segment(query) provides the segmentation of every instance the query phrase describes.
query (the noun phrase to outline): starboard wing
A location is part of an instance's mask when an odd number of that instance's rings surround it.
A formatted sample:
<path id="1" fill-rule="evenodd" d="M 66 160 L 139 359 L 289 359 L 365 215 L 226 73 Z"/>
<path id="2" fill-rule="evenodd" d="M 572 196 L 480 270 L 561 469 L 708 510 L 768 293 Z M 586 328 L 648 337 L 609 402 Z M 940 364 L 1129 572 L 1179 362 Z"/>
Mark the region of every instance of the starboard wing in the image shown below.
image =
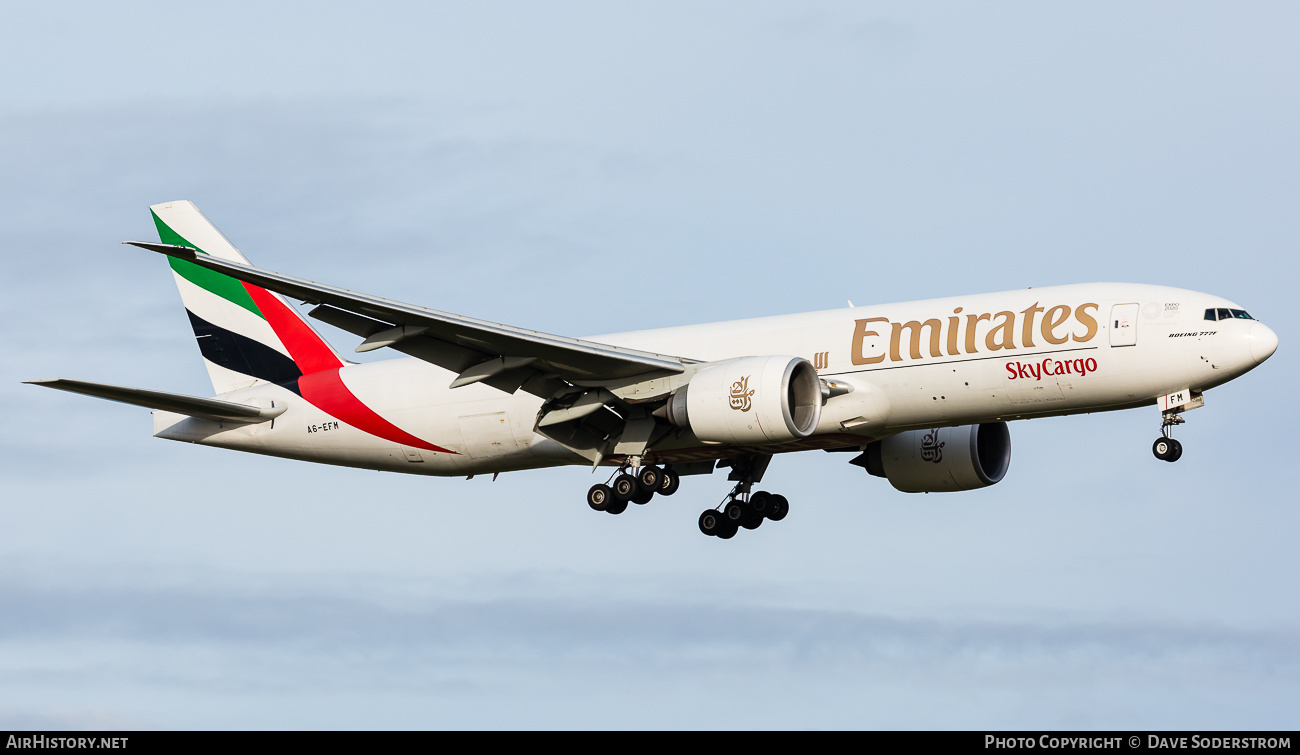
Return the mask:
<path id="1" fill-rule="evenodd" d="M 367 339 L 356 350 L 390 347 L 457 373 L 452 388 L 480 381 L 511 393 L 520 388 L 548 398 L 566 383 L 591 387 L 634 378 L 650 379 L 682 373 L 691 360 L 557 335 L 457 315 L 338 288 L 207 255 L 189 247 L 151 242 L 128 241 L 124 243 L 179 258 L 222 274 L 315 305 L 310 316 Z"/>

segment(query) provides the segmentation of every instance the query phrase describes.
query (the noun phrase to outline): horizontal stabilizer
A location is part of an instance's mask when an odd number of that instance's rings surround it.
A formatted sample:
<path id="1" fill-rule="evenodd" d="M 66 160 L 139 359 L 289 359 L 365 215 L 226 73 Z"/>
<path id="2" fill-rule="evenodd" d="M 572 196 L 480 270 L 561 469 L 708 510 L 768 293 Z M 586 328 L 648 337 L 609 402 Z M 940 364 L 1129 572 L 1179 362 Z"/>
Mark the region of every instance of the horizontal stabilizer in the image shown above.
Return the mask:
<path id="1" fill-rule="evenodd" d="M 119 402 L 221 422 L 258 423 L 271 420 L 283 413 L 287 407 L 281 403 L 270 408 L 262 408 L 218 399 L 202 398 L 170 393 L 66 379 L 46 379 L 25 382 L 30 384 L 93 396 Z"/>
<path id="2" fill-rule="evenodd" d="M 191 261 L 195 260 L 198 254 L 197 250 L 192 247 L 170 244 L 151 242 L 129 241 L 124 241 L 123 244 L 131 245 L 148 250 Z"/>

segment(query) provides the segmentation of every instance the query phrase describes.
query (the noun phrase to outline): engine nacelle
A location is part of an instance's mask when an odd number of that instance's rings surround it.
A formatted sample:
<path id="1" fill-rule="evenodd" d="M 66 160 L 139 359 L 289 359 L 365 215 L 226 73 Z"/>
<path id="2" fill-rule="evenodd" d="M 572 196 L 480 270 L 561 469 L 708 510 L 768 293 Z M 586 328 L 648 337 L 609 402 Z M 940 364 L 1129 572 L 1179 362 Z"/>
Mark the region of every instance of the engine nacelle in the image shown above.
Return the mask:
<path id="1" fill-rule="evenodd" d="M 907 431 L 867 445 L 866 452 L 852 462 L 865 467 L 870 474 L 887 478 L 894 487 L 903 492 L 948 492 L 982 488 L 1001 481 L 1009 468 L 1011 447 L 1009 431 L 1005 421 L 975 425 Z"/>
<path id="2" fill-rule="evenodd" d="M 812 365 L 805 359 L 789 356 L 756 356 L 729 360 L 705 367 L 692 376 L 688 384 L 673 394 L 666 408 L 669 421 L 681 427 L 688 427 L 702 442 L 735 444 L 762 444 L 788 441 L 808 437 L 819 423 L 823 397 L 820 380 Z"/>

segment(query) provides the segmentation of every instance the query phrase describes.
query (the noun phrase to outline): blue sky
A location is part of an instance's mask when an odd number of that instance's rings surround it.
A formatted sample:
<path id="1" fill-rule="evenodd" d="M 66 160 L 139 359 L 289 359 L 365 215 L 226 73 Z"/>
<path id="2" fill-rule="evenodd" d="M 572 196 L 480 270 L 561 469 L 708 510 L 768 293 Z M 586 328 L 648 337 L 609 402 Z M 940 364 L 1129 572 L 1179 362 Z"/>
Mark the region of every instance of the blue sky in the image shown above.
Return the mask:
<path id="1" fill-rule="evenodd" d="M 1 394 L 7 420 L 0 451 L 0 725 L 8 727 L 1295 728 L 1300 695 L 1294 434 L 1285 422 L 1294 348 L 1300 106 L 1294 7 L 1284 4 L 900 4 L 750 3 L 320 5 L 49 4 L 6 10 L 0 41 L 0 215 Z M 725 543 L 699 536 L 694 518 L 727 491 L 721 476 L 687 479 L 678 495 L 612 518 L 582 504 L 592 476 L 578 467 L 473 479 L 419 479 L 268 459 L 153 440 L 147 411 L 23 386 L 20 380 L 61 376 L 192 393 L 210 390 L 178 298 L 162 260 L 116 242 L 153 236 L 147 204 L 190 198 L 260 266 L 457 313 L 575 335 L 1073 282 L 1120 280 L 1180 286 L 1233 298 L 1280 334 L 1280 351 L 1257 371 L 1212 392 L 1179 432 L 1187 452 L 1175 466 L 1155 461 L 1156 409 L 1014 423 L 1012 470 L 999 486 L 958 495 L 908 496 L 822 452 L 776 458 L 763 485 L 791 498 L 791 517 Z"/>

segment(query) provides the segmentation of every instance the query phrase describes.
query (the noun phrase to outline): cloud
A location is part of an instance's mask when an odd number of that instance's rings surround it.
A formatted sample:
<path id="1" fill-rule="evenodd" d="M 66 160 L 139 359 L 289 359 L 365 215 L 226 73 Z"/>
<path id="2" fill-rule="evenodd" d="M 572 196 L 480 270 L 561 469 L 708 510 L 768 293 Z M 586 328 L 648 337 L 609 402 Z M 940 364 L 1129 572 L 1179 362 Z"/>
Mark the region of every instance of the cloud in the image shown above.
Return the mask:
<path id="1" fill-rule="evenodd" d="M 32 705 L 21 692 L 75 709 L 104 711 L 97 720 L 142 720 L 154 726 L 237 726 L 245 704 L 272 695 L 279 699 L 285 725 L 381 727 L 390 715 L 360 707 L 344 720 L 322 715 L 313 707 L 322 696 L 355 701 L 401 695 L 408 725 L 495 727 L 668 727 L 965 726 L 1092 726 L 1118 695 L 1125 705 L 1124 719 L 1106 718 L 1115 725 L 1158 726 L 1189 722 L 1184 713 L 1217 710 L 1218 726 L 1264 726 L 1295 700 L 1293 684 L 1300 670 L 1300 634 L 1293 631 L 1242 631 L 1209 626 L 1110 621 L 1059 615 L 1016 621 L 949 620 L 730 602 L 638 601 L 594 594 L 578 595 L 544 586 L 533 597 L 501 596 L 491 581 L 482 581 L 480 599 L 387 591 L 359 580 L 288 577 L 241 586 L 236 576 L 207 577 L 182 585 L 153 584 L 77 587 L 10 578 L 0 586 L 1 705 L 9 718 L 59 728 L 62 713 Z M 187 719 L 146 700 L 170 696 L 205 712 Z M 733 701 L 725 717 L 707 716 L 713 700 Z M 592 707 L 593 696 L 609 704 Z"/>

